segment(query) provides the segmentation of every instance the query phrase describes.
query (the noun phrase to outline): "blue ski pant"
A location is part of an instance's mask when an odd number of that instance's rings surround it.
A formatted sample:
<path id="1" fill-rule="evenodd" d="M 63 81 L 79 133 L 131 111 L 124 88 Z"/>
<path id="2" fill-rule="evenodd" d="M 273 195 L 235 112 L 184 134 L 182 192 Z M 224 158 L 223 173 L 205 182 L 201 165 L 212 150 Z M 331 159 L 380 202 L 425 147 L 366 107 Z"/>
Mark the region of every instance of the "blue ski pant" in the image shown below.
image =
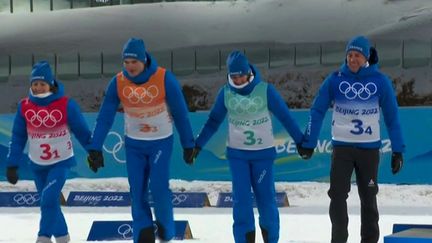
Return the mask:
<path id="1" fill-rule="evenodd" d="M 65 183 L 69 167 L 62 165 L 52 165 L 43 169 L 33 170 L 34 174 L 34 181 L 40 197 L 40 202 L 41 218 L 40 220 L 38 236 L 45 236 L 49 238 L 53 237 L 60 237 L 68 234 L 68 228 L 63 214 L 61 210 L 60 199 L 61 191 Z"/>
<path id="2" fill-rule="evenodd" d="M 261 229 L 265 229 L 268 233 L 268 243 L 274 243 L 278 242 L 279 236 L 279 214 L 276 202 L 276 195 L 274 182 L 273 165 L 273 160 L 246 160 L 229 158 L 229 164 L 232 176 L 233 198 L 233 221 L 234 219 L 233 230 L 234 238 L 236 243 L 246 243 L 246 234 L 251 231 L 255 231 L 255 225 L 253 207 L 253 200 L 251 190 L 254 192 L 259 214 L 259 225 Z"/>
<path id="3" fill-rule="evenodd" d="M 175 227 L 173 214 L 172 197 L 172 193 L 169 187 L 169 168 L 173 145 L 173 136 L 170 137 L 163 139 L 151 141 L 145 141 L 138 147 L 135 140 L 133 145 L 128 144 L 126 139 L 126 163 L 132 201 L 132 212 L 134 235 L 134 242 L 137 243 L 141 229 L 153 226 L 153 221 L 151 209 L 149 203 L 149 190 L 150 190 L 154 204 L 153 204 L 156 221 L 163 229 L 164 235 L 163 240 L 171 240 L 175 234 Z"/>

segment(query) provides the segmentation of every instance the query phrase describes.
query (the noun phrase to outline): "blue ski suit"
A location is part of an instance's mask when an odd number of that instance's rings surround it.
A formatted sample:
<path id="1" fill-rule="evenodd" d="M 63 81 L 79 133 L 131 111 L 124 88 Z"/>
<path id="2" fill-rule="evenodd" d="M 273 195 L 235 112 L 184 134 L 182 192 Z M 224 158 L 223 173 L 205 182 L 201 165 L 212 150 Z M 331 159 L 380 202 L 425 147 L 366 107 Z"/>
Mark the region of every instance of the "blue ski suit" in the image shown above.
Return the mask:
<path id="1" fill-rule="evenodd" d="M 348 238 L 348 217 L 346 200 L 351 187 L 351 181 L 353 170 L 356 174 L 356 179 L 361 205 L 361 230 L 362 242 L 377 242 L 379 238 L 379 216 L 376 196 L 378 192 L 378 182 L 379 148 L 381 147 L 380 116 L 382 112 L 391 142 L 392 151 L 402 153 L 405 148 L 399 121 L 397 101 L 390 80 L 378 70 L 378 63 L 367 63 L 355 73 L 351 71 L 346 61 L 340 69 L 329 75 L 322 84 L 311 108 L 310 119 L 304 138 L 302 146 L 306 148 L 316 148 L 317 142 L 324 117 L 329 107 L 333 105 L 332 121 L 331 125 L 333 150 L 332 155 L 330 177 L 330 187 L 328 194 L 331 200 L 329 212 L 332 225 L 332 242 L 346 242 Z"/>
<path id="2" fill-rule="evenodd" d="M 64 89 L 62 84 L 58 81 L 54 81 L 58 91 L 44 98 L 34 97 L 30 91 L 29 96 L 21 101 L 18 106 L 14 121 L 12 132 L 12 138 L 10 144 L 10 150 L 7 159 L 7 167 L 18 167 L 27 141 L 29 141 L 29 151 L 28 155 L 31 162 L 30 166 L 34 174 L 34 179 L 37 190 L 40 196 L 40 201 L 41 217 L 38 235 L 50 238 L 53 236 L 57 238 L 68 235 L 68 230 L 66 222 L 60 206 L 60 194 L 66 180 L 68 170 L 77 164 L 73 154 L 73 149 L 70 137 L 70 131 L 74 134 L 80 144 L 84 147 L 89 143 L 91 133 L 77 103 L 71 99 L 64 96 Z"/>
<path id="3" fill-rule="evenodd" d="M 114 77 L 108 85 L 105 98 L 99 112 L 96 126 L 93 133 L 92 142 L 88 149 L 101 151 L 105 139 L 113 123 L 116 112 L 120 104 L 124 107 L 126 163 L 132 201 L 132 212 L 134 235 L 134 242 L 138 242 L 140 230 L 153 226 L 152 212 L 150 208 L 148 195 L 150 189 L 154 203 L 154 211 L 157 224 L 164 228 L 164 240 L 171 240 L 175 233 L 175 228 L 173 216 L 172 195 L 169 185 L 169 171 L 170 159 L 173 147 L 172 118 L 180 136 L 181 145 L 185 148 L 193 148 L 195 144 L 191 127 L 188 117 L 188 110 L 179 83 L 171 72 L 159 67 L 150 54 L 146 53 L 146 64 L 143 72 L 134 77 L 129 76 L 125 69 Z"/>
<path id="4" fill-rule="evenodd" d="M 317 144 L 318 139 L 324 117 L 329 107 L 333 104 L 332 141 L 333 146 L 353 146 L 368 149 L 380 148 L 381 144 L 379 123 L 380 115 L 380 111 L 382 111 L 391 142 L 392 152 L 404 152 L 405 147 L 400 126 L 397 101 L 390 80 L 378 70 L 378 65 L 376 64 L 363 67 L 356 73 L 352 73 L 346 63 L 341 66 L 340 70 L 332 73 L 326 78 L 320 88 L 311 108 L 310 121 L 304 139 L 303 146 L 307 148 L 315 148 Z M 347 119 L 352 117 L 356 119 Z"/>
<path id="5" fill-rule="evenodd" d="M 301 143 L 303 134 L 290 114 L 289 110 L 284 101 L 273 86 L 263 81 L 258 71 L 254 66 L 249 65 L 254 77 L 246 87 L 236 88 L 229 83 L 221 88 L 208 119 L 196 140 L 196 146 L 202 149 L 228 114 L 229 131 L 228 144 L 226 152 L 232 177 L 233 197 L 233 234 L 236 243 L 246 243 L 246 233 L 255 231 L 253 203 L 251 188 L 255 194 L 259 215 L 259 226 L 268 233 L 268 243 L 278 242 L 279 236 L 279 214 L 275 198 L 276 194 L 274 182 L 273 163 L 276 156 L 274 145 L 270 112 L 277 117 L 296 143 Z"/>

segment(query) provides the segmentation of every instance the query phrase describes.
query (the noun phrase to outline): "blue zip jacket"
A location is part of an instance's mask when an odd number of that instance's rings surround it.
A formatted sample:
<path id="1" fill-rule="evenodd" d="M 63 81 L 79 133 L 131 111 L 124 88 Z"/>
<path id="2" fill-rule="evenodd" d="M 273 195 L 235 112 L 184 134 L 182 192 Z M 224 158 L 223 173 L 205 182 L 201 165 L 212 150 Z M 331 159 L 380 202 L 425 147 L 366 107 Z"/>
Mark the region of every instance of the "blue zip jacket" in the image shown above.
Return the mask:
<path id="1" fill-rule="evenodd" d="M 268 84 L 267 88 L 268 106 L 269 111 L 279 120 L 297 144 L 302 142 L 303 135 L 297 124 L 292 117 L 286 104 L 273 85 Z M 208 119 L 196 140 L 196 145 L 202 149 L 208 141 L 218 129 L 220 125 L 226 117 L 227 111 L 224 101 L 224 88 L 222 87 L 219 91 L 216 101 L 209 115 Z M 276 153 L 274 147 L 255 151 L 236 149 L 227 147 L 227 157 L 246 159 L 270 159 L 275 157 Z M 230 89 L 242 95 L 247 95 L 251 93 L 259 82 L 263 82 L 259 72 L 253 65 L 249 65 L 254 75 L 254 78 L 250 84 L 240 89 L 234 87 L 228 84 Z"/>
<path id="2" fill-rule="evenodd" d="M 179 134 L 181 143 L 183 148 L 193 148 L 195 144 L 191 127 L 188 116 L 188 109 L 179 83 L 172 73 L 167 70 L 165 74 L 165 82 L 166 98 L 170 114 L 172 115 L 175 125 Z M 93 150 L 101 151 L 105 139 L 112 126 L 118 108 L 120 103 L 120 99 L 117 92 L 117 79 L 115 75 L 108 85 L 103 103 L 100 109 L 96 122 L 96 126 L 93 132 L 92 143 L 86 148 Z M 128 79 L 135 83 L 140 84 L 147 82 L 150 77 L 156 72 L 158 65 L 151 55 L 147 53 L 147 61 L 145 69 L 142 73 L 135 77 L 130 77 L 125 69 L 122 70 L 124 76 Z M 140 147 L 143 140 L 129 139 L 129 145 Z"/>
<path id="3" fill-rule="evenodd" d="M 22 115 L 21 108 L 21 101 L 18 106 L 14 121 L 11 140 L 6 165 L 7 167 L 16 166 L 18 167 L 23 154 L 23 151 L 26 145 L 28 139 L 25 119 Z M 67 115 L 68 119 L 67 121 L 69 128 L 81 145 L 85 148 L 89 142 L 91 136 L 91 132 L 83 116 L 77 103 L 69 97 L 67 107 Z M 45 98 L 38 98 L 29 93 L 29 100 L 40 106 L 46 106 L 64 96 L 64 86 L 59 81 L 55 80 L 55 84 L 58 88 L 57 92 Z M 61 165 L 70 167 L 76 165 L 76 161 L 74 157 L 72 157 L 52 165 L 44 166 L 39 165 L 32 162 L 31 164 L 32 168 L 37 169 L 47 168 L 48 166 Z"/>
<path id="4" fill-rule="evenodd" d="M 346 63 L 341 66 L 340 70 L 329 75 L 324 81 L 314 101 L 310 114 L 310 118 L 302 146 L 306 148 L 315 148 L 316 146 L 323 120 L 327 111 L 330 106 L 335 104 L 336 99 L 344 94 L 341 90 L 341 82 L 352 84 L 352 90 L 342 90 L 350 92 L 346 94 L 354 101 L 346 104 L 361 104 L 368 105 L 374 102 L 367 99 L 369 95 L 375 96 L 376 100 L 382 112 L 387 129 L 391 142 L 393 152 L 404 152 L 405 147 L 400 126 L 397 101 L 390 80 L 378 70 L 377 64 L 361 67 L 357 73 L 351 72 Z M 353 146 L 363 148 L 381 148 L 381 140 L 370 142 L 353 142 L 337 141 L 333 138 L 331 143 L 335 146 Z M 357 88 L 368 83 L 374 83 L 367 91 Z M 361 132 L 360 128 L 361 124 L 357 123 L 355 128 L 352 132 L 355 134 Z M 361 99 L 354 97 L 358 92 L 358 96 L 362 95 Z M 353 87 L 356 82 L 359 87 Z"/>

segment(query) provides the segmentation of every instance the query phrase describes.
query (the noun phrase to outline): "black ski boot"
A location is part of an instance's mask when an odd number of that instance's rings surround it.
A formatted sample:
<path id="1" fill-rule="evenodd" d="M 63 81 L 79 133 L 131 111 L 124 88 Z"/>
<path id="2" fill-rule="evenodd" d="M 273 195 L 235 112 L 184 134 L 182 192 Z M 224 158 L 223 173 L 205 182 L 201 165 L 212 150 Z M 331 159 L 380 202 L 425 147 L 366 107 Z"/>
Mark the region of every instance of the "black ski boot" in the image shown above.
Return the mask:
<path id="1" fill-rule="evenodd" d="M 268 243 L 269 242 L 268 237 L 268 231 L 265 229 L 261 227 L 260 226 L 261 230 L 261 231 L 264 243 Z"/>
<path id="2" fill-rule="evenodd" d="M 155 243 L 155 239 L 154 228 L 152 225 L 151 227 L 149 227 L 141 229 L 139 236 L 139 238 L 138 242 L 141 243 Z"/>
<path id="3" fill-rule="evenodd" d="M 255 231 L 251 231 L 247 233 L 246 234 L 246 242 L 249 243 L 255 243 Z"/>
<path id="4" fill-rule="evenodd" d="M 165 232 L 165 228 L 158 222 L 156 222 L 157 229 L 157 233 L 158 237 L 159 238 L 161 242 L 168 242 L 168 240 L 166 238 Z"/>

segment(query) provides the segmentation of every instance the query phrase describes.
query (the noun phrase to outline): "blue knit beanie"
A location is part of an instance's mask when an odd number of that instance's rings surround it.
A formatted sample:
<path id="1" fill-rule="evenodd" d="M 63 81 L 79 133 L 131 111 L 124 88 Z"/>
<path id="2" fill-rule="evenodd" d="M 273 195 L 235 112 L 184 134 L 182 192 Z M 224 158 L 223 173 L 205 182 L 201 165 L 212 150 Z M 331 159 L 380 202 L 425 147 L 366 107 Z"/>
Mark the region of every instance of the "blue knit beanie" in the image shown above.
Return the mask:
<path id="1" fill-rule="evenodd" d="M 234 52 L 231 52 L 227 59 L 226 64 L 228 68 L 228 74 L 231 75 L 248 75 L 251 71 L 251 69 L 249 63 L 247 59 L 241 52 L 237 51 L 232 51 Z"/>
<path id="2" fill-rule="evenodd" d="M 143 40 L 138 38 L 130 38 L 126 43 L 123 48 L 122 57 L 123 55 L 123 60 L 127 58 L 131 58 L 136 59 L 144 63 L 146 63 L 147 58 L 146 55 L 145 45 Z"/>
<path id="3" fill-rule="evenodd" d="M 51 69 L 48 62 L 46 61 L 41 61 L 35 64 L 34 65 L 31 73 L 30 82 L 31 83 L 32 83 L 37 80 L 41 80 L 47 83 L 51 86 L 55 85 L 54 84 L 54 80 Z"/>
<path id="4" fill-rule="evenodd" d="M 370 45 L 369 41 L 366 37 L 362 36 L 357 36 L 355 37 L 349 41 L 346 47 L 346 53 L 347 53 L 352 50 L 359 52 L 368 59 L 370 54 Z"/>

